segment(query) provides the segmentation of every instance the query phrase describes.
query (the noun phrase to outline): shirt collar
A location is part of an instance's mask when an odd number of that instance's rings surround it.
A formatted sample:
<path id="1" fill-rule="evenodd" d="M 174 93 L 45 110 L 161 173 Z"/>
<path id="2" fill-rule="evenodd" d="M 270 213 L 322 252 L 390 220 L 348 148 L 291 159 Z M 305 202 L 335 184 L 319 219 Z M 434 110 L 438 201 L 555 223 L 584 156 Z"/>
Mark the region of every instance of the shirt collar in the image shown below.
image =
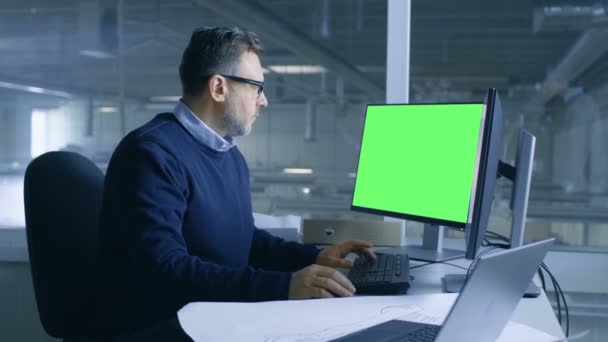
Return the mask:
<path id="1" fill-rule="evenodd" d="M 231 137 L 223 138 L 213 130 L 191 111 L 185 103 L 181 99 L 175 107 L 173 113 L 178 120 L 195 139 L 215 150 L 221 152 L 225 152 L 236 145 Z"/>

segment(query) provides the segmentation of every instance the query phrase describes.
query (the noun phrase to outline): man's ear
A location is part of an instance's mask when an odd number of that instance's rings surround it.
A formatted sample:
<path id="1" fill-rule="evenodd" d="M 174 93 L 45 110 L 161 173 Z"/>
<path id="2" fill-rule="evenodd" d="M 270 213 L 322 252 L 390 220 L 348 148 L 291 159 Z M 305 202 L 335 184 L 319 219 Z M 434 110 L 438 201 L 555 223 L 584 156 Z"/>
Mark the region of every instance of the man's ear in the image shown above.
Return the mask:
<path id="1" fill-rule="evenodd" d="M 212 99 L 217 102 L 226 102 L 226 95 L 228 91 L 228 86 L 225 78 L 218 75 L 214 75 L 209 78 L 208 82 L 208 86 L 209 94 Z"/>

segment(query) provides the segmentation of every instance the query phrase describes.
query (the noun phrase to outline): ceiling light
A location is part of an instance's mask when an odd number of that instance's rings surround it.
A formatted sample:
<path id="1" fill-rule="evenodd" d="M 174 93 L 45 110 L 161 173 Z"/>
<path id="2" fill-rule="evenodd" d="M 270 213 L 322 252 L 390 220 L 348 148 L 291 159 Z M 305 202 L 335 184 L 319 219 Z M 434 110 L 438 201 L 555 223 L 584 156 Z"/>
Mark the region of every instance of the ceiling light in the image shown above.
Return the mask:
<path id="1" fill-rule="evenodd" d="M 317 65 L 271 65 L 267 67 L 275 73 L 288 74 L 317 74 L 326 72 L 326 70 L 323 66 Z"/>
<path id="2" fill-rule="evenodd" d="M 106 59 L 112 58 L 116 57 L 112 54 L 98 50 L 80 50 L 79 53 L 84 56 L 89 57 L 100 59 Z"/>
<path id="3" fill-rule="evenodd" d="M 153 96 L 149 98 L 149 101 L 156 102 L 175 102 L 179 101 L 182 97 L 183 96 Z"/>
<path id="4" fill-rule="evenodd" d="M 310 194 L 310 188 L 306 187 L 304 187 L 301 189 L 303 194 Z"/>
<path id="5" fill-rule="evenodd" d="M 605 16 L 606 14 L 606 10 L 602 7 L 595 7 L 594 9 L 593 7 L 592 14 L 595 16 Z"/>
<path id="6" fill-rule="evenodd" d="M 0 88 L 3 88 L 15 90 L 28 92 L 38 94 L 52 95 L 55 96 L 67 98 L 71 98 L 73 96 L 67 92 L 54 90 L 39 87 L 31 86 L 20 84 L 8 82 L 0 82 Z"/>
<path id="7" fill-rule="evenodd" d="M 309 168 L 284 168 L 283 171 L 283 173 L 288 174 L 312 174 L 313 172 L 313 170 Z"/>
<path id="8" fill-rule="evenodd" d="M 118 112 L 118 108 L 117 107 L 109 106 L 105 106 L 103 107 L 97 107 L 98 112 L 105 113 L 113 113 Z"/>

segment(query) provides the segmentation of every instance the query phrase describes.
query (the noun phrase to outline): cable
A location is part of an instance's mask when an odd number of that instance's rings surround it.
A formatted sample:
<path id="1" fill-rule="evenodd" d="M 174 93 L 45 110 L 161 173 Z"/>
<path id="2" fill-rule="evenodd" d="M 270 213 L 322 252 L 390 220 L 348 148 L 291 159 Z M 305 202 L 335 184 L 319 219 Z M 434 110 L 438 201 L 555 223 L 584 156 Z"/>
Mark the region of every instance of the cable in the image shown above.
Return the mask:
<path id="1" fill-rule="evenodd" d="M 450 263 L 442 261 L 431 261 L 433 262 L 428 262 L 424 264 L 413 266 L 409 268 L 412 269 L 413 269 L 422 267 L 434 264 L 443 264 L 458 268 L 465 270 L 467 270 L 467 268 L 465 267 Z"/>
<path id="2" fill-rule="evenodd" d="M 510 243 L 510 239 L 507 237 L 498 233 L 490 231 L 486 231 L 486 235 L 491 236 L 489 237 L 494 238 L 500 240 L 504 242 Z"/>
<path id="3" fill-rule="evenodd" d="M 542 285 L 543 291 L 547 292 L 546 291 L 546 285 L 544 275 L 541 268 L 539 267 L 538 271 L 537 271 Z"/>
<path id="4" fill-rule="evenodd" d="M 566 314 L 566 337 L 569 337 L 570 326 L 569 311 L 568 306 L 566 302 L 565 295 L 558 282 L 556 280 L 556 284 L 558 288 L 562 298 L 562 302 L 563 302 Z"/>
<path id="5" fill-rule="evenodd" d="M 454 264 L 446 262 L 441 262 L 441 263 L 452 266 L 458 268 L 465 270 L 466 270 L 469 268 L 461 266 Z"/>
<path id="6" fill-rule="evenodd" d="M 556 296 L 558 299 L 560 295 L 564 305 L 564 306 L 566 317 L 566 337 L 570 336 L 569 335 L 570 327 L 569 311 L 568 307 L 563 290 L 562 291 L 561 287 L 544 262 L 542 264 L 541 262 L 541 267 L 547 272 L 549 276 L 552 280 L 556 291 Z M 560 310 L 559 307 L 559 303 L 558 306 L 558 310 Z M 559 316 L 561 317 L 561 311 Z M 561 323 L 561 318 L 560 320 L 560 325 Z"/>
<path id="7" fill-rule="evenodd" d="M 429 262 L 421 265 L 411 266 L 410 265 L 409 269 L 413 269 L 426 266 L 437 263 L 438 262 Z"/>
<path id="8" fill-rule="evenodd" d="M 474 267 L 477 263 L 480 257 L 488 253 L 493 250 L 497 249 L 499 247 L 495 247 L 493 246 L 479 253 L 471 263 L 469 267 L 465 276 L 465 285 L 470 275 L 471 270 L 475 268 Z"/>
<path id="9" fill-rule="evenodd" d="M 486 242 L 486 246 L 493 246 L 501 248 L 507 249 L 511 247 L 509 238 L 500 234 L 490 231 L 486 231 L 486 235 L 484 238 L 484 242 Z M 498 243 L 492 242 L 488 239 L 490 238 L 495 239 L 504 243 Z"/>
<path id="10" fill-rule="evenodd" d="M 550 277 L 551 282 L 555 292 L 556 297 L 557 311 L 558 323 L 559 321 L 560 326 L 562 325 L 561 306 L 561 299 L 558 293 L 557 288 L 554 277 Z M 549 274 L 549 273 L 546 268 L 541 265 L 541 269 L 543 270 Z"/>
<path id="11" fill-rule="evenodd" d="M 486 246 L 490 247 L 494 247 L 504 249 L 509 249 L 511 247 L 510 244 L 498 243 L 490 243 Z"/>

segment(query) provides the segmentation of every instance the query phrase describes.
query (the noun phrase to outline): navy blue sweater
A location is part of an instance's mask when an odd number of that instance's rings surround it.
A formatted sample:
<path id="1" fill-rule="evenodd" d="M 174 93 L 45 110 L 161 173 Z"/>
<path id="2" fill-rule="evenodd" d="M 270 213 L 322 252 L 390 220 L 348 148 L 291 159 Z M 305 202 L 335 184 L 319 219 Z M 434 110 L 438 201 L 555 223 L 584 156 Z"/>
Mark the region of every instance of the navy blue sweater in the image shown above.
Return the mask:
<path id="1" fill-rule="evenodd" d="M 196 301 L 259 301 L 287 299 L 291 272 L 314 263 L 319 252 L 316 248 L 282 240 L 254 227 L 252 212 L 248 169 L 245 160 L 236 146 L 225 152 L 215 151 L 194 138 L 171 113 L 161 114 L 123 139 L 112 156 L 106 175 L 101 222 L 102 261 L 100 266 L 101 282 L 100 323 L 107 332 L 127 331 L 173 317 L 184 304 Z"/>

